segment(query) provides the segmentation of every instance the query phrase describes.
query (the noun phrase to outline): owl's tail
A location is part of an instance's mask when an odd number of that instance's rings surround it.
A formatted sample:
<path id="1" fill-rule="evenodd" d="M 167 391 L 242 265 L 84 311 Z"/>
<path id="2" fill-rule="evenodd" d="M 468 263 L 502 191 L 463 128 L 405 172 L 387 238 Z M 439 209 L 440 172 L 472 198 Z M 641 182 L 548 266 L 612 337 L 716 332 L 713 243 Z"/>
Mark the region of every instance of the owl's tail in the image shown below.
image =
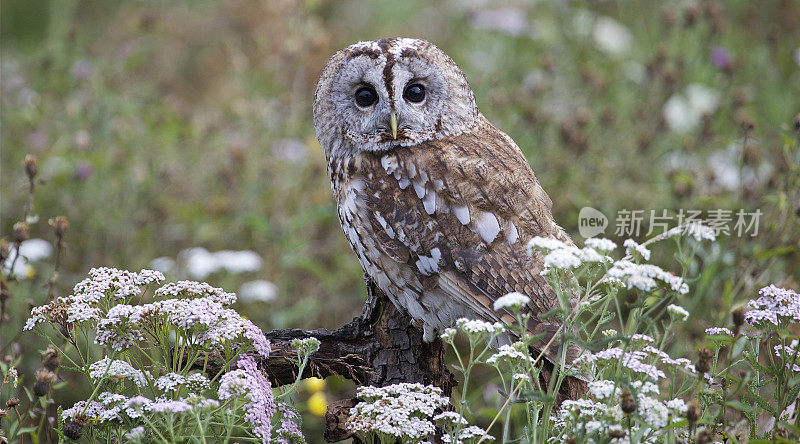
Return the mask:
<path id="1" fill-rule="evenodd" d="M 534 317 L 530 317 L 527 330 L 533 334 L 542 336 L 540 340 L 535 342 L 531 347 L 531 355 L 537 358 L 543 349 L 542 370 L 540 374 L 540 386 L 545 389 L 549 388 L 551 383 L 557 382 L 552 380 L 553 376 L 559 376 L 556 370 L 555 362 L 563 362 L 567 366 L 571 366 L 584 350 L 576 344 L 567 342 L 565 346 L 560 339 L 562 333 L 559 325 L 540 321 Z M 583 396 L 588 390 L 589 375 L 576 375 L 578 376 L 567 375 L 562 380 L 556 396 L 556 404 L 560 405 L 565 399 L 577 399 Z M 562 357 L 562 350 L 564 346 L 568 347 Z"/>
<path id="2" fill-rule="evenodd" d="M 578 399 L 588 392 L 588 382 L 577 377 L 573 376 L 567 376 L 562 380 L 555 397 L 555 404 L 558 408 L 566 400 L 571 400 Z M 553 377 L 554 364 L 548 360 L 543 360 L 542 369 L 539 378 L 540 386 L 544 388 L 550 387 L 551 381 Z"/>

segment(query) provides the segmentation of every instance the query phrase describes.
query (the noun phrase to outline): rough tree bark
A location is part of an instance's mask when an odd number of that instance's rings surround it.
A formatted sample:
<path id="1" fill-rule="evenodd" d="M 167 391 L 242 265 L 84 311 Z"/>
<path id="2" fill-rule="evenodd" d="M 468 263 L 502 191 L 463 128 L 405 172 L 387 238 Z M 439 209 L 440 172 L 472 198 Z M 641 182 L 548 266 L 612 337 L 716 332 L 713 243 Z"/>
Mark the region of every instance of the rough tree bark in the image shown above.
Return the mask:
<path id="1" fill-rule="evenodd" d="M 298 369 L 288 358 L 296 357 L 296 352 L 290 345 L 292 339 L 314 337 L 321 342 L 320 349 L 311 356 L 301 378 L 339 375 L 352 380 L 361 385 L 383 386 L 403 382 L 430 384 L 441 388 L 446 396 L 450 396 L 455 380 L 444 360 L 445 345 L 438 337 L 433 343 L 425 343 L 422 339 L 422 330 L 413 326 L 409 316 L 397 309 L 370 279 L 366 278 L 368 297 L 361 315 L 334 331 L 323 329 L 308 331 L 297 329 L 276 330 L 264 333 L 271 342 L 272 351 L 269 358 L 260 360 L 260 366 L 274 385 L 290 384 L 295 381 Z M 351 437 L 345 426 L 350 409 L 356 404 L 356 399 L 345 399 L 330 403 L 326 416 L 326 427 L 324 437 L 327 442 L 336 442 Z"/>

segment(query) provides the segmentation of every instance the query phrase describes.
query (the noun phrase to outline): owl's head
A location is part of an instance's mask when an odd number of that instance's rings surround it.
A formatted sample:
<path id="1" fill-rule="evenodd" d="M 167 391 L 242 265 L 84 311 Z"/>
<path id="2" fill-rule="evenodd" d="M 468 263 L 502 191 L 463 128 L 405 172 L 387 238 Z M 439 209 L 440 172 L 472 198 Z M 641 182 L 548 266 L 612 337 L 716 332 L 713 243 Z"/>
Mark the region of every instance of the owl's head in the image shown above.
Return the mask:
<path id="1" fill-rule="evenodd" d="M 342 49 L 331 58 L 324 69 L 317 85 L 313 113 L 317 137 L 329 158 L 355 154 L 362 151 L 384 151 L 396 146 L 407 146 L 464 132 L 476 124 L 480 115 L 471 89 L 464 74 L 452 59 L 434 45 L 424 40 L 403 38 L 390 38 L 367 42 L 361 42 Z"/>

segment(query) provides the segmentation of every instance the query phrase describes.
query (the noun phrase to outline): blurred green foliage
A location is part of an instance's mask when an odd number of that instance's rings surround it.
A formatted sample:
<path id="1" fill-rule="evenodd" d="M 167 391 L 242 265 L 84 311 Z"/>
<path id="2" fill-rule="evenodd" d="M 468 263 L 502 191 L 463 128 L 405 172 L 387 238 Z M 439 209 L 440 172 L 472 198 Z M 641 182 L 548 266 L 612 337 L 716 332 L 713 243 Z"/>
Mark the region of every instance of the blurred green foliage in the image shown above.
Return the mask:
<path id="1" fill-rule="evenodd" d="M 57 294 L 65 294 L 93 265 L 140 269 L 159 256 L 175 257 L 184 248 L 254 250 L 264 258 L 263 271 L 246 276 L 216 274 L 205 280 L 234 292 L 244 280 L 259 278 L 277 283 L 279 298 L 269 306 L 244 306 L 242 311 L 265 328 L 338 326 L 359 312 L 363 291 L 361 271 L 339 228 L 322 153 L 315 140 L 311 112 L 315 81 L 330 54 L 352 42 L 399 35 L 429 39 L 454 58 L 466 73 L 484 115 L 514 138 L 526 155 L 551 198 L 556 219 L 576 237 L 579 209 L 589 205 L 612 217 L 620 209 L 762 210 L 760 233 L 754 238 L 725 237 L 701 254 L 693 268 L 700 277 L 684 304 L 699 321 L 679 346 L 689 350 L 704 326 L 723 324 L 738 301 L 749 299 L 763 283 L 795 288 L 800 277 L 800 161 L 794 117 L 800 110 L 800 3 L 789 1 L 587 2 L 378 1 L 374 2 L 312 0 L 155 2 L 49 1 L 8 0 L 2 3 L 2 133 L 1 232 L 8 236 L 27 202 L 24 155 L 38 156 L 40 170 L 33 211 L 43 220 L 32 226 L 32 237 L 54 239 L 45 220 L 63 214 L 70 220 Z M 695 83 L 716 93 L 718 104 L 687 132 L 673 131 L 664 116 L 664 105 Z M 24 320 L 29 302 L 44 303 L 42 285 L 52 272 L 52 261 L 36 264 L 38 277 L 12 287 L 11 322 L 3 325 L 0 347 L 4 347 Z M 608 17 L 628 30 L 631 39 L 623 52 L 602 50 L 597 22 Z M 723 186 L 720 174 L 733 168 L 739 186 Z M 23 338 L 24 349 L 44 346 Z"/>

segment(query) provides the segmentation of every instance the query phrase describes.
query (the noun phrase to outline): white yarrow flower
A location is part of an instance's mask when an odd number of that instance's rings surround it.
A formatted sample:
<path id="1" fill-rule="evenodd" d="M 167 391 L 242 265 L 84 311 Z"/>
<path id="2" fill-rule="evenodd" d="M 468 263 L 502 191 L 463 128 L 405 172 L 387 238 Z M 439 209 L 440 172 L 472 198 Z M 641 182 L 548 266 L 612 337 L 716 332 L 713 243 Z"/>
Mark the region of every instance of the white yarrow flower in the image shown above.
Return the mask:
<path id="1" fill-rule="evenodd" d="M 469 334 L 479 334 L 484 333 L 495 334 L 505 332 L 505 328 L 500 322 L 491 323 L 480 320 L 472 320 L 465 318 L 461 318 L 456 321 L 456 324 L 460 329 Z"/>
<path id="2" fill-rule="evenodd" d="M 686 230 L 687 234 L 693 237 L 696 241 L 700 241 L 704 239 L 712 241 L 712 242 L 716 240 L 715 230 L 698 222 L 694 222 L 687 225 Z"/>
<path id="3" fill-rule="evenodd" d="M 273 302 L 277 297 L 277 286 L 271 282 L 264 280 L 257 280 L 246 282 L 242 285 L 238 294 L 240 301 L 248 303 L 251 302 Z"/>
<path id="4" fill-rule="evenodd" d="M 455 337 L 458 331 L 454 328 L 446 328 L 442 334 L 440 336 L 442 340 L 449 343 L 452 342 Z"/>
<path id="5" fill-rule="evenodd" d="M 522 381 L 526 381 L 530 382 L 530 378 L 527 374 L 523 373 L 514 373 L 512 377 L 513 380 Z"/>
<path id="6" fill-rule="evenodd" d="M 610 55 L 615 56 L 622 56 L 630 50 L 633 42 L 633 37 L 630 31 L 626 27 L 615 20 L 608 17 L 598 17 L 595 22 L 593 32 L 593 37 L 598 48 Z"/>
<path id="7" fill-rule="evenodd" d="M 689 318 L 690 313 L 682 307 L 674 304 L 670 304 L 667 308 L 669 315 L 675 320 L 685 321 Z"/>
<path id="8" fill-rule="evenodd" d="M 111 360 L 107 357 L 93 363 L 89 367 L 89 374 L 92 379 L 98 380 L 104 377 L 118 379 L 130 379 L 137 386 L 142 387 L 146 385 L 146 381 L 145 374 L 141 371 L 134 368 L 127 362 L 119 360 L 109 361 Z"/>
<path id="9" fill-rule="evenodd" d="M 589 238 L 584 242 L 585 246 L 601 251 L 612 251 L 617 248 L 616 243 L 606 238 Z"/>
<path id="10" fill-rule="evenodd" d="M 582 263 L 580 258 L 575 253 L 572 249 L 563 248 L 554 250 L 545 255 L 544 260 L 545 267 L 549 268 L 566 269 L 579 267 Z"/>
<path id="11" fill-rule="evenodd" d="M 684 93 L 676 93 L 663 105 L 662 112 L 665 120 L 672 131 L 679 133 L 685 133 L 697 127 L 704 115 L 709 115 L 716 109 L 719 102 L 719 92 L 715 90 L 699 84 L 692 84 L 687 87 Z"/>
<path id="12" fill-rule="evenodd" d="M 527 245 L 529 255 L 533 248 L 546 251 L 566 248 L 567 246 L 565 243 L 557 239 L 548 237 L 542 237 L 536 236 L 529 241 Z"/>
<path id="13" fill-rule="evenodd" d="M 497 299 L 494 303 L 494 310 L 498 311 L 503 309 L 507 309 L 512 311 L 516 311 L 527 305 L 530 300 L 528 296 L 518 292 L 511 292 Z"/>
<path id="14" fill-rule="evenodd" d="M 626 239 L 623 244 L 626 249 L 626 254 L 631 255 L 633 251 L 634 251 L 641 255 L 644 260 L 649 260 L 651 254 L 650 250 L 645 247 L 646 246 L 641 245 L 632 239 Z"/>
<path id="15" fill-rule="evenodd" d="M 530 362 L 534 362 L 535 360 L 527 350 L 525 344 L 521 342 L 515 342 L 517 343 L 501 345 L 497 352 L 486 360 L 486 364 L 496 364 L 501 361 L 507 362 L 512 365 L 525 363 L 526 361 Z"/>

